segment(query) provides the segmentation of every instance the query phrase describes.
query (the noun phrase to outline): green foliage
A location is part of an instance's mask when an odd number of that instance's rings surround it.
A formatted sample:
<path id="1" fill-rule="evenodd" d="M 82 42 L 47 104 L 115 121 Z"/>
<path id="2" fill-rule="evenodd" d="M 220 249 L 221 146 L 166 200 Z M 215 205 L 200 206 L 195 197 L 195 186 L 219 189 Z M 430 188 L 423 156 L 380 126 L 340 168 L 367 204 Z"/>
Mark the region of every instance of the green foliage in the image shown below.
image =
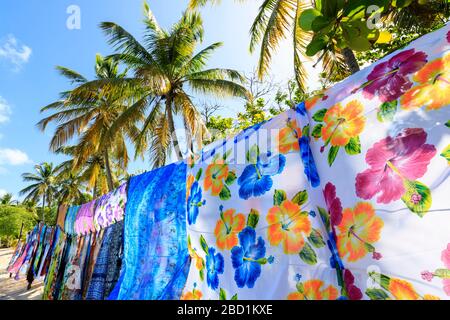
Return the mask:
<path id="1" fill-rule="evenodd" d="M 301 28 L 306 31 L 313 32 L 312 39 L 306 48 L 306 54 L 309 56 L 315 56 L 319 51 L 326 50 L 333 52 L 338 52 L 345 48 L 349 48 L 355 51 L 364 51 L 370 49 L 372 44 L 376 42 L 380 35 L 380 31 L 376 28 L 370 28 L 367 22 L 373 15 L 373 13 L 368 13 L 367 8 L 371 5 L 375 5 L 379 7 L 379 12 L 383 12 L 386 8 L 389 2 L 385 0 L 356 0 L 350 1 L 329 0 L 325 1 L 316 1 L 314 8 L 303 11 L 299 18 L 299 23 Z"/>
<path id="2" fill-rule="evenodd" d="M 425 34 L 429 33 L 443 26 L 441 23 L 437 23 L 431 27 L 421 28 L 412 28 L 407 30 L 394 25 L 387 27 L 386 30 L 392 34 L 392 40 L 388 43 L 375 43 L 371 49 L 363 52 L 356 53 L 356 57 L 360 65 L 365 64 L 372 63 L 397 50 L 401 49 L 406 46 L 411 42 Z"/>
<path id="3" fill-rule="evenodd" d="M 25 207 L 19 206 L 0 205 L 0 242 L 4 245 L 11 245 L 11 239 L 18 239 L 22 223 L 24 224 L 23 235 L 24 235 L 33 228 L 37 221 L 37 217 L 35 213 L 28 211 Z"/>
<path id="4" fill-rule="evenodd" d="M 57 214 L 57 210 L 58 211 L 56 206 L 52 206 L 54 207 L 45 207 L 44 209 L 40 207 L 36 208 L 36 210 L 40 221 L 42 218 L 42 213 L 44 210 L 45 224 L 53 226 L 54 225 L 56 225 Z"/>

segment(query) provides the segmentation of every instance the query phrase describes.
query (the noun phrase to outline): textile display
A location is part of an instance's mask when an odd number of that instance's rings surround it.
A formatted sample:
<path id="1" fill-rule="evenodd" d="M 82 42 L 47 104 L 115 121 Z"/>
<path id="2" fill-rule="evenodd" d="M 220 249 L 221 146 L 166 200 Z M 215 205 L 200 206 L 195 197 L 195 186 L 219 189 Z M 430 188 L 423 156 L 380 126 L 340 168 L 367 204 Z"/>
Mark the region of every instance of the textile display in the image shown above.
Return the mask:
<path id="1" fill-rule="evenodd" d="M 127 185 L 128 184 L 124 183 L 117 189 L 99 198 L 95 209 L 94 220 L 94 224 L 97 231 L 103 228 L 106 228 L 115 222 L 123 220 L 125 205 L 127 201 Z"/>
<path id="2" fill-rule="evenodd" d="M 82 289 L 83 287 L 82 298 L 84 301 L 86 298 L 90 283 L 91 283 L 92 276 L 97 259 L 102 244 L 103 238 L 103 230 L 92 234 L 91 246 L 89 254 L 85 266 Z"/>
<path id="3" fill-rule="evenodd" d="M 34 255 L 38 242 L 39 236 L 43 225 L 39 223 L 33 230 L 30 235 L 28 240 L 28 244 L 25 251 L 24 251 L 23 255 L 13 267 L 11 273 L 16 273 L 15 279 L 19 279 L 21 275 L 27 275 L 33 259 Z"/>
<path id="4" fill-rule="evenodd" d="M 68 209 L 68 206 L 63 204 L 58 207 L 58 212 L 56 225 L 60 227 L 60 228 L 64 230 L 65 224 L 65 220 Z"/>
<path id="5" fill-rule="evenodd" d="M 302 294 L 306 297 L 313 295 L 335 300 L 340 295 L 336 273 L 329 263 L 331 253 L 327 246 L 327 234 L 319 215 L 315 213 L 310 190 L 320 182 L 310 152 L 304 152 L 301 144 L 302 129 L 306 124 L 295 110 L 291 110 L 257 126 L 203 154 L 188 170 L 187 222 L 189 251 L 192 259 L 192 264 L 182 299 L 283 299 L 296 297 L 299 293 L 296 288 L 301 281 L 306 288 Z"/>
<path id="6" fill-rule="evenodd" d="M 51 259 L 45 281 L 43 296 L 43 300 L 54 300 L 53 295 L 57 281 L 57 277 L 62 261 L 64 248 L 66 243 L 66 237 L 61 228 L 57 227 L 55 230 L 52 252 L 51 253 Z"/>
<path id="7" fill-rule="evenodd" d="M 121 277 L 117 285 L 114 298 L 121 300 L 170 299 L 179 299 L 184 281 L 179 281 L 180 276 L 182 280 L 186 276 L 183 272 L 189 260 L 186 243 L 185 208 L 185 199 L 186 163 L 177 163 L 131 178 L 129 182 L 124 229 L 124 260 L 122 266 Z"/>
<path id="8" fill-rule="evenodd" d="M 441 29 L 420 38 L 317 95 L 270 119 L 243 130 L 235 136 L 214 142 L 192 157 L 130 178 L 117 189 L 81 206 L 60 206 L 55 229 L 40 223 L 18 244 L 7 270 L 16 275 L 45 276 L 44 300 L 177 300 L 235 300 L 239 299 L 282 300 L 419 300 L 450 299 L 450 204 L 448 200 L 450 161 L 450 23 Z"/>
<path id="9" fill-rule="evenodd" d="M 67 211 L 65 219 L 64 228 L 64 233 L 72 235 L 76 234 L 75 227 L 75 223 L 80 206 L 70 206 Z"/>
<path id="10" fill-rule="evenodd" d="M 96 260 L 89 285 L 86 295 L 86 300 L 105 300 L 109 295 L 116 284 L 119 277 L 122 262 L 123 242 L 123 233 L 124 223 L 122 221 L 108 227 L 104 230 L 103 239 Z"/>
<path id="11" fill-rule="evenodd" d="M 311 148 L 322 181 L 320 187 L 323 192 L 323 201 L 317 203 L 317 210 L 329 212 L 331 219 L 327 224 L 343 266 L 352 276 L 352 284 L 347 286 L 348 295 L 356 299 L 450 299 L 450 205 L 448 198 L 450 183 L 448 179 L 450 159 L 450 112 L 450 24 L 434 33 L 426 35 L 403 49 L 393 53 L 307 102 L 305 106 L 312 136 Z"/>
<path id="12" fill-rule="evenodd" d="M 91 232 L 95 232 L 96 230 L 94 226 L 94 218 L 95 200 L 88 203 L 81 205 L 78 211 L 75 222 L 75 233 L 79 235 L 85 235 Z"/>
<path id="13" fill-rule="evenodd" d="M 69 252 L 69 259 L 65 269 L 60 297 L 61 300 L 81 300 L 82 296 L 82 287 L 83 271 L 87 256 L 90 249 L 91 234 L 84 236 L 78 236 L 74 239 L 73 243 Z"/>

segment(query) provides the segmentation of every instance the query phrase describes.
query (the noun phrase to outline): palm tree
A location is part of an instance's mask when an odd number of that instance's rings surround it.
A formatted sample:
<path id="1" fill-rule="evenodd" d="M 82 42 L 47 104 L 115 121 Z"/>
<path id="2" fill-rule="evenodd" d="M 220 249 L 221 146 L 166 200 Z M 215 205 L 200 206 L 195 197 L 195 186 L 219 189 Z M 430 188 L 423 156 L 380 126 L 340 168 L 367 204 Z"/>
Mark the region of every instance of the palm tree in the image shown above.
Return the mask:
<path id="1" fill-rule="evenodd" d="M 1 197 L 0 198 L 0 204 L 5 205 L 12 205 L 13 201 L 13 199 L 12 201 L 13 195 L 11 193 L 7 193 L 5 194 Z"/>
<path id="2" fill-rule="evenodd" d="M 384 15 L 387 20 L 398 28 L 404 30 L 415 31 L 419 33 L 423 33 L 430 29 L 434 29 L 437 25 L 442 25 L 446 23 L 450 15 L 450 2 L 447 0 L 434 0 L 420 1 L 412 1 L 410 4 L 402 8 L 391 7 Z"/>
<path id="3" fill-rule="evenodd" d="M 300 15 L 303 11 L 311 6 L 311 0 L 263 0 L 250 31 L 251 36 L 250 47 L 250 51 L 254 52 L 260 45 L 257 72 L 261 80 L 268 72 L 273 55 L 283 39 L 292 39 L 293 53 L 293 58 L 296 80 L 300 89 L 305 93 L 306 87 L 307 73 L 301 58 L 305 59 L 305 49 L 311 38 L 310 34 L 304 31 L 300 28 L 298 23 Z M 189 7 L 194 8 L 210 3 L 215 4 L 221 2 L 218 0 L 190 0 Z"/>
<path id="4" fill-rule="evenodd" d="M 71 191 L 67 196 L 68 199 L 79 199 L 80 194 L 84 198 L 82 184 L 86 184 L 86 188 L 92 190 L 92 196 L 95 197 L 100 194 L 104 194 L 109 191 L 105 166 L 105 162 L 102 154 L 91 154 L 82 167 L 77 170 L 74 170 L 74 164 L 77 153 L 77 146 L 65 146 L 54 151 L 59 154 L 71 157 L 57 166 L 58 174 L 58 179 L 64 184 L 69 184 Z M 120 175 L 119 168 L 120 167 L 116 160 L 111 163 L 112 167 L 112 174 L 114 188 L 119 184 L 118 177 Z M 64 195 L 67 190 L 64 192 L 60 192 L 60 195 Z M 62 198 L 63 202 L 71 202 Z"/>
<path id="5" fill-rule="evenodd" d="M 97 54 L 95 67 L 96 79 L 89 82 L 85 77 L 75 71 L 58 65 L 57 70 L 78 87 L 61 94 L 62 99 L 41 109 L 41 112 L 56 110 L 53 114 L 41 120 L 37 125 L 43 132 L 51 121 L 59 124 L 50 143 L 50 149 L 54 151 L 63 146 L 77 135 L 79 138 L 73 158 L 73 170 L 78 170 L 90 160 L 93 154 L 100 157 L 104 165 L 109 191 L 114 188 L 114 180 L 111 168 L 111 158 L 118 159 L 122 168 L 127 168 L 129 158 L 125 140 L 126 135 L 132 136 L 138 129 L 131 124 L 122 126 L 120 130 L 110 131 L 111 126 L 121 113 L 126 110 L 130 92 L 115 90 L 107 90 L 103 83 L 113 83 L 125 78 L 126 71 L 120 73 L 118 62 L 112 59 L 106 59 Z"/>
<path id="6" fill-rule="evenodd" d="M 42 220 L 45 224 L 45 208 L 47 204 L 50 207 L 54 199 L 54 197 L 57 191 L 55 181 L 56 183 L 56 175 L 57 173 L 52 163 L 45 162 L 39 165 L 35 165 L 35 173 L 26 173 L 22 174 L 23 181 L 32 183 L 20 191 L 20 195 L 26 195 L 25 202 L 30 200 L 36 202 L 42 197 Z"/>
<path id="7" fill-rule="evenodd" d="M 243 76 L 235 70 L 218 68 L 204 69 L 208 58 L 222 43 L 214 43 L 195 54 L 196 47 L 203 39 L 203 24 L 199 14 L 191 11 L 183 13 L 181 19 L 168 30 L 164 30 L 159 26 L 148 5 L 144 3 L 145 20 L 144 39 L 142 44 L 122 27 L 112 22 L 103 22 L 100 26 L 107 36 L 110 44 L 119 52 L 111 57 L 125 62 L 134 72 L 134 77 L 122 80 L 122 88 L 127 88 L 138 85 L 141 89 L 135 103 L 118 118 L 113 130 L 117 130 L 132 123 L 138 123 L 144 118 L 142 130 L 133 140 L 136 147 L 136 155 L 141 155 L 148 149 L 152 157 L 152 162 L 155 167 L 164 165 L 173 145 L 177 157 L 180 161 L 183 156 L 175 129 L 175 115 L 181 115 L 187 135 L 187 144 L 190 145 L 193 138 L 200 144 L 205 127 L 200 114 L 195 107 L 191 97 L 188 93 L 187 88 L 196 93 L 214 94 L 220 96 L 233 96 L 246 97 L 247 91 L 241 84 L 244 80 Z"/>

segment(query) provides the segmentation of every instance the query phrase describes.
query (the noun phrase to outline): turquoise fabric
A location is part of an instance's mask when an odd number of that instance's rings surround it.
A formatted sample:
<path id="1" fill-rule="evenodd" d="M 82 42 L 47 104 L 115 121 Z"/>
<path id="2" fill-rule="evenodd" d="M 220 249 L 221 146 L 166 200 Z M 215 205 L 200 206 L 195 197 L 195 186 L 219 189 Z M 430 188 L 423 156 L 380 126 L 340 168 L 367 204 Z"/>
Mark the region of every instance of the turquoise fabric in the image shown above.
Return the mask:
<path id="1" fill-rule="evenodd" d="M 128 198 L 125 214 L 124 245 L 124 257 L 120 279 L 110 298 L 121 300 L 163 300 L 179 299 L 185 282 L 190 263 L 187 247 L 186 234 L 186 206 L 186 163 L 176 163 L 132 178 L 129 183 Z"/>

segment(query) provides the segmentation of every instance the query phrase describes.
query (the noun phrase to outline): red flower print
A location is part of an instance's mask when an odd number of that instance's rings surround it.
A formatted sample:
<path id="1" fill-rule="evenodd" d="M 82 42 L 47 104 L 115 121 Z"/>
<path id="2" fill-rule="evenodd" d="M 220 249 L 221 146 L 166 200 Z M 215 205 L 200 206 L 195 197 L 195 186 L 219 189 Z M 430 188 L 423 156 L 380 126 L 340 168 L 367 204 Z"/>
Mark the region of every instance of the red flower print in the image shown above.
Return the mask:
<path id="1" fill-rule="evenodd" d="M 427 63 L 427 55 L 423 52 L 417 52 L 414 49 L 406 50 L 394 56 L 387 61 L 376 65 L 367 78 L 368 82 L 363 85 L 363 96 L 371 100 L 377 93 L 381 102 L 389 102 L 397 99 L 408 90 L 412 87 L 412 83 L 407 76 L 420 70 Z"/>
<path id="2" fill-rule="evenodd" d="M 323 191 L 324 196 L 328 211 L 329 211 L 330 215 L 331 224 L 334 225 L 338 225 L 341 223 L 342 217 L 342 207 L 340 199 L 336 197 L 336 188 L 332 183 L 328 182 Z"/>
<path id="3" fill-rule="evenodd" d="M 386 204 L 399 199 L 405 194 L 405 182 L 415 180 L 422 177 L 426 173 L 428 165 L 436 153 L 434 145 L 426 144 L 427 134 L 422 128 L 408 128 L 393 138 L 389 136 L 374 144 L 372 148 L 368 150 L 366 157 L 366 161 L 370 168 L 357 175 L 356 180 L 356 192 L 357 196 L 363 199 L 371 199 L 378 193 L 377 202 Z M 420 194 L 414 194 L 412 201 L 420 200 L 419 198 Z"/>

